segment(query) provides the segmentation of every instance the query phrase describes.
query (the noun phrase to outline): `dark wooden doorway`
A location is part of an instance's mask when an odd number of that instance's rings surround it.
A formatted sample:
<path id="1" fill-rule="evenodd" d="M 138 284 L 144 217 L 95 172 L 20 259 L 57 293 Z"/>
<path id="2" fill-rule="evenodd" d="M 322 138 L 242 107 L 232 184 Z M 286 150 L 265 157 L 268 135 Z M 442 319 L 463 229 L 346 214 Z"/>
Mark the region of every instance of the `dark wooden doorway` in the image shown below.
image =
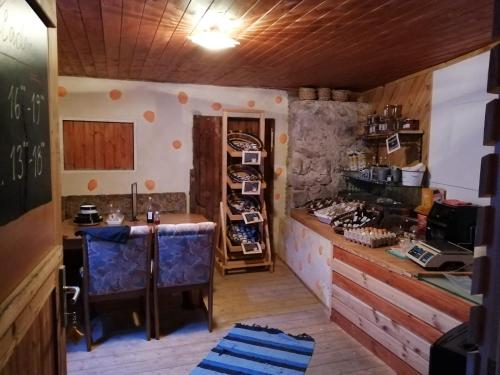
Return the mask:
<path id="1" fill-rule="evenodd" d="M 201 214 L 216 222 L 219 214 L 219 205 L 221 198 L 221 179 L 222 127 L 222 117 L 216 116 L 205 116 L 195 115 L 193 119 L 193 167 L 191 171 L 190 188 L 190 212 Z M 275 120 L 271 118 L 266 118 L 266 134 L 263 144 L 269 156 L 265 159 L 266 183 L 265 199 L 269 217 L 272 217 L 273 207 L 274 185 L 274 146 Z M 242 130 L 258 137 L 259 120 L 255 118 L 248 118 L 230 117 L 228 124 L 229 130 Z M 272 220 L 269 220 L 269 228 L 272 241 Z"/>

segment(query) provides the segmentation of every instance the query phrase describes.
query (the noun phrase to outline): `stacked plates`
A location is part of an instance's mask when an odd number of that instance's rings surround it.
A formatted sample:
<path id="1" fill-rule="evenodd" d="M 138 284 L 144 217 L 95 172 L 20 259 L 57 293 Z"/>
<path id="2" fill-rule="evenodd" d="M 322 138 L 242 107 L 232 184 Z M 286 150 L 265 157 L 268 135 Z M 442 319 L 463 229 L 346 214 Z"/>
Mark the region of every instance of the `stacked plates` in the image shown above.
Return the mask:
<path id="1" fill-rule="evenodd" d="M 95 225 L 99 223 L 104 219 L 100 216 L 97 210 L 95 205 L 89 204 L 80 204 L 80 210 L 74 218 L 73 222 L 80 225 Z"/>
<path id="2" fill-rule="evenodd" d="M 233 164 L 228 167 L 227 173 L 231 180 L 236 183 L 241 183 L 244 181 L 262 181 L 262 176 L 259 171 L 252 167 L 246 165 L 238 164 Z"/>
<path id="3" fill-rule="evenodd" d="M 258 200 L 254 197 L 246 195 L 242 195 L 237 193 L 233 193 L 228 196 L 228 202 L 227 202 L 232 214 L 235 215 L 245 212 L 260 211 L 260 204 Z"/>
<path id="4" fill-rule="evenodd" d="M 227 138 L 228 140 L 228 144 L 234 149 L 238 151 L 258 151 L 262 149 L 262 142 L 257 138 L 250 134 L 241 132 L 233 132 L 228 134 Z"/>

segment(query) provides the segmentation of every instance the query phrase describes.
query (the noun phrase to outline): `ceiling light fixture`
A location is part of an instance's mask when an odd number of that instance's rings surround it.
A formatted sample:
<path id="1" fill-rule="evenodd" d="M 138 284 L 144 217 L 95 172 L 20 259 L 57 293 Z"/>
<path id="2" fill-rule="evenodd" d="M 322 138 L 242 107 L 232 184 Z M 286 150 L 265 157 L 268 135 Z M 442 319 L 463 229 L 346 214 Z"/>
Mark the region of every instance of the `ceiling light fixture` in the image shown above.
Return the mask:
<path id="1" fill-rule="evenodd" d="M 240 21 L 228 19 L 224 14 L 218 13 L 211 15 L 207 15 L 199 25 L 200 31 L 195 31 L 192 35 L 188 37 L 193 43 L 210 50 L 220 50 L 234 47 L 241 44 L 230 36 L 232 31 L 239 25 Z"/>
<path id="2" fill-rule="evenodd" d="M 209 30 L 207 31 L 203 31 L 194 35 L 189 37 L 192 42 L 210 50 L 219 50 L 223 49 L 232 48 L 240 44 L 239 42 L 222 32 L 218 30 Z"/>

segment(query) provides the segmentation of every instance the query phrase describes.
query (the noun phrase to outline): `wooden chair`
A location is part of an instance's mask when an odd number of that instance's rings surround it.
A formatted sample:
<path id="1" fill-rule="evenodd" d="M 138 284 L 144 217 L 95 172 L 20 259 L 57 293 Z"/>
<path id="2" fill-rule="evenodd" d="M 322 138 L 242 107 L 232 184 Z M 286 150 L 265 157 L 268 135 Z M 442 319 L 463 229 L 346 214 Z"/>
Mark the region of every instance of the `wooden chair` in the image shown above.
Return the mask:
<path id="1" fill-rule="evenodd" d="M 147 341 L 151 339 L 151 320 L 150 297 L 151 273 L 151 248 L 152 236 L 151 229 L 147 226 L 133 226 L 130 231 L 130 237 L 126 243 L 111 242 L 98 239 L 89 234 L 84 234 L 83 249 L 83 288 L 84 320 L 86 335 L 87 350 L 90 351 L 92 347 L 92 333 L 90 319 L 90 303 L 113 299 L 120 299 L 138 297 L 143 297 L 145 301 L 145 315 Z"/>
<path id="2" fill-rule="evenodd" d="M 213 318 L 213 282 L 215 247 L 215 230 L 216 224 L 212 222 L 205 222 L 196 224 L 165 224 L 157 226 L 155 236 L 155 243 L 153 277 L 153 291 L 155 326 L 155 337 L 159 339 L 160 324 L 159 313 L 159 290 L 166 290 L 172 292 L 181 292 L 197 289 L 201 291 L 208 289 L 208 304 L 205 308 L 208 316 L 208 331 L 212 332 Z M 200 302 L 203 299 L 200 292 Z"/>

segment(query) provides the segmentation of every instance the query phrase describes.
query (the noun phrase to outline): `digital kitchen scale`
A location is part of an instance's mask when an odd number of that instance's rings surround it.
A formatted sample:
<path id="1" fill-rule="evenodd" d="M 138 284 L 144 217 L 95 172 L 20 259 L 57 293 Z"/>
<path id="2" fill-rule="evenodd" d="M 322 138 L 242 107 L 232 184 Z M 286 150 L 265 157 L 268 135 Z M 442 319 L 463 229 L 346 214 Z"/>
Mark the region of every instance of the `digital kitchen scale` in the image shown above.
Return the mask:
<path id="1" fill-rule="evenodd" d="M 407 253 L 407 257 L 421 266 L 427 269 L 453 270 L 463 266 L 470 265 L 473 261 L 473 252 L 467 249 L 452 243 L 442 240 L 432 240 L 427 242 L 417 241 L 415 244 Z"/>

